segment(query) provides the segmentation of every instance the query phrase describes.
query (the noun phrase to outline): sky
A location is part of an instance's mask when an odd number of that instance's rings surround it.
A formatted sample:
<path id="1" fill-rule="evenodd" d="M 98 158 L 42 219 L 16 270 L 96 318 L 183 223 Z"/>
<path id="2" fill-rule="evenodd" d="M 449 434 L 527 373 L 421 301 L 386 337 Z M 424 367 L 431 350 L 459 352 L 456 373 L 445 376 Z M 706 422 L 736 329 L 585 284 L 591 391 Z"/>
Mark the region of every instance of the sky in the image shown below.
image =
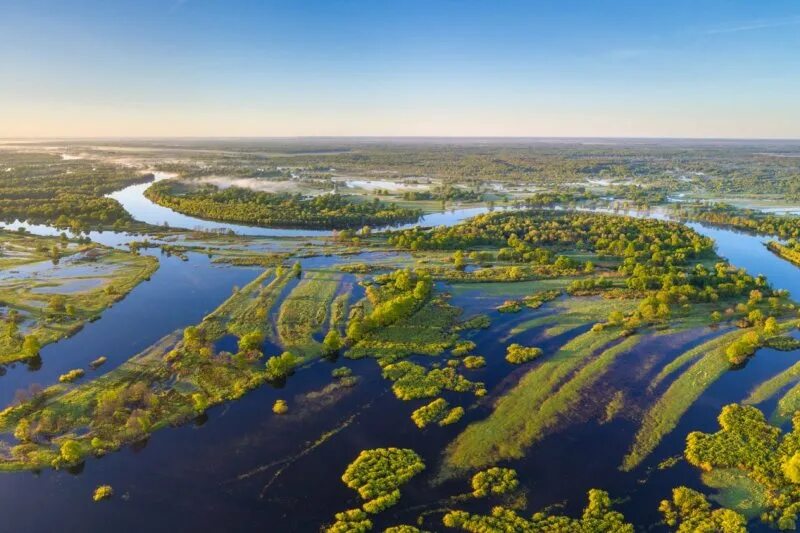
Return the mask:
<path id="1" fill-rule="evenodd" d="M 0 137 L 60 137 L 419 136 L 511 136 L 800 138 L 800 2 L 793 0 L 582 1 L 440 0 L 260 0 L 0 0 Z"/>

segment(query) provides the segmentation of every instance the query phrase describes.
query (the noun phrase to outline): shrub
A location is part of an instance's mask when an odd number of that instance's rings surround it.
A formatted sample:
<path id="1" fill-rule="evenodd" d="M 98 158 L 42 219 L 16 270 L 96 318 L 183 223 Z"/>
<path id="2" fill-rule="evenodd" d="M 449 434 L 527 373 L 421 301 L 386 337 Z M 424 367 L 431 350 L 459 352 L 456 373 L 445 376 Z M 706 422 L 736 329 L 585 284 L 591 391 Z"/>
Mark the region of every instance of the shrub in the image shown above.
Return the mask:
<path id="1" fill-rule="evenodd" d="M 726 355 L 730 363 L 734 365 L 741 364 L 749 357 L 762 345 L 763 341 L 758 333 L 754 331 L 749 331 L 740 337 L 729 346 L 726 350 Z"/>
<path id="2" fill-rule="evenodd" d="M 795 484 L 800 484 L 800 452 L 796 452 L 796 453 L 783 462 L 781 468 L 784 475 L 789 481 Z"/>
<path id="3" fill-rule="evenodd" d="M 686 487 L 673 488 L 673 500 L 663 500 L 658 508 L 664 516 L 666 524 L 680 532 L 709 531 L 717 531 L 727 533 L 745 533 L 747 521 L 741 514 L 729 509 L 719 509 L 713 510 L 703 494 Z"/>
<path id="4" fill-rule="evenodd" d="M 32 334 L 25 336 L 22 346 L 22 352 L 26 355 L 30 357 L 35 357 L 39 352 L 41 348 L 41 344 L 36 336 Z"/>
<path id="5" fill-rule="evenodd" d="M 208 407 L 208 400 L 207 396 L 198 392 L 191 395 L 194 408 L 197 412 L 201 413 L 205 411 Z"/>
<path id="6" fill-rule="evenodd" d="M 522 310 L 522 305 L 519 301 L 515 300 L 507 300 L 497 307 L 497 311 L 504 313 L 516 313 Z"/>
<path id="7" fill-rule="evenodd" d="M 452 367 L 438 368 L 427 371 L 424 367 L 408 361 L 400 361 L 400 362 L 388 365 L 384 368 L 383 377 L 394 382 L 392 389 L 398 399 L 409 400 L 424 398 L 430 398 L 437 395 L 443 390 L 448 390 L 456 392 L 464 392 L 475 391 L 483 387 L 482 383 L 471 381 L 459 374 Z"/>
<path id="8" fill-rule="evenodd" d="M 335 368 L 332 372 L 332 377 L 337 378 L 342 378 L 347 377 L 352 375 L 352 370 L 348 367 L 344 367 Z"/>
<path id="9" fill-rule="evenodd" d="M 541 349 L 536 347 L 526 347 L 515 343 L 507 346 L 507 353 L 505 359 L 512 364 L 521 364 L 532 360 L 538 357 L 543 353 Z"/>
<path id="10" fill-rule="evenodd" d="M 93 501 L 98 502 L 110 498 L 113 494 L 113 488 L 109 485 L 99 485 L 95 490 L 93 494 Z"/>
<path id="11" fill-rule="evenodd" d="M 244 353 L 259 352 L 264 341 L 264 334 L 259 331 L 254 331 L 244 335 L 239 339 L 238 344 L 239 351 Z"/>
<path id="12" fill-rule="evenodd" d="M 275 414 L 284 414 L 288 412 L 288 405 L 286 401 L 281 399 L 277 399 L 274 403 L 272 410 Z"/>
<path id="13" fill-rule="evenodd" d="M 471 485 L 473 489 L 473 496 L 477 498 L 484 497 L 490 495 L 501 495 L 515 490 L 519 485 L 516 471 L 508 468 L 494 467 L 477 473 L 471 478 Z"/>
<path id="14" fill-rule="evenodd" d="M 274 356 L 269 358 L 266 363 L 266 370 L 267 378 L 272 381 L 277 381 L 287 377 L 293 372 L 298 362 L 298 358 L 292 353 L 287 351 L 278 356 Z"/>
<path id="15" fill-rule="evenodd" d="M 90 363 L 91 368 L 95 369 L 101 366 L 107 361 L 107 357 L 105 356 L 101 356 L 94 360 Z"/>
<path id="16" fill-rule="evenodd" d="M 465 412 L 464 407 L 458 406 L 451 409 L 438 423 L 441 427 L 442 426 L 450 425 L 459 421 L 463 416 Z"/>
<path id="17" fill-rule="evenodd" d="M 73 369 L 66 373 L 59 376 L 59 382 L 64 383 L 70 383 L 84 376 L 86 372 L 82 369 Z"/>
<path id="18" fill-rule="evenodd" d="M 67 439 L 60 445 L 60 453 L 61 459 L 68 464 L 74 464 L 78 462 L 82 459 L 82 449 L 80 445 L 77 441 L 71 439 Z"/>
<path id="19" fill-rule="evenodd" d="M 327 333 L 323 341 L 323 348 L 326 355 L 336 354 L 344 345 L 340 335 L 337 329 L 331 328 Z"/>
<path id="20" fill-rule="evenodd" d="M 402 524 L 404 525 L 393 526 L 385 529 L 383 533 L 422 533 L 421 530 L 413 526 Z"/>
<path id="21" fill-rule="evenodd" d="M 421 429 L 432 423 L 440 421 L 444 417 L 449 405 L 447 401 L 441 398 L 437 398 L 437 399 L 417 409 L 412 413 L 411 417 L 417 427 Z"/>
<path id="22" fill-rule="evenodd" d="M 471 341 L 458 341 L 455 345 L 451 352 L 455 356 L 462 356 L 466 355 L 470 352 L 475 349 L 477 345 Z"/>
<path id="23" fill-rule="evenodd" d="M 358 456 L 347 468 L 341 479 L 350 488 L 358 491 L 361 498 L 365 500 L 364 509 L 369 512 L 377 512 L 395 504 L 400 496 L 399 487 L 426 468 L 423 461 L 413 450 L 393 448 L 379 448 L 362 451 Z"/>
<path id="24" fill-rule="evenodd" d="M 471 355 L 466 357 L 465 357 L 463 361 L 464 365 L 467 369 L 475 369 L 480 368 L 485 366 L 486 362 L 484 356 Z"/>
<path id="25" fill-rule="evenodd" d="M 372 529 L 373 524 L 366 513 L 360 509 L 352 509 L 335 514 L 336 522 L 326 529 L 326 533 L 366 533 Z"/>

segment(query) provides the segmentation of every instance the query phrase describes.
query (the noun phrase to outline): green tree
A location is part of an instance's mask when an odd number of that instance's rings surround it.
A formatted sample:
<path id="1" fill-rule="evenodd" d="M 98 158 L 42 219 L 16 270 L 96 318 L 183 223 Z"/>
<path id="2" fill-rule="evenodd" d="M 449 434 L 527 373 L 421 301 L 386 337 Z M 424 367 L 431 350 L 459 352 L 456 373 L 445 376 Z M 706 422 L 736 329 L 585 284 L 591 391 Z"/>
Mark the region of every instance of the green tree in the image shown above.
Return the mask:
<path id="1" fill-rule="evenodd" d="M 185 345 L 191 346 L 195 346 L 201 342 L 202 342 L 202 334 L 199 328 L 195 326 L 190 326 L 185 328 L 183 334 L 183 340 Z"/>
<path id="2" fill-rule="evenodd" d="M 30 334 L 24 337 L 22 348 L 23 353 L 30 357 L 34 357 L 39 353 L 41 349 L 41 345 L 37 337 L 33 334 Z"/>
<path id="3" fill-rule="evenodd" d="M 287 351 L 278 356 L 274 356 L 269 358 L 266 363 L 266 370 L 267 378 L 274 381 L 280 380 L 290 375 L 293 371 L 298 362 L 297 356 Z"/>
<path id="4" fill-rule="evenodd" d="M 327 355 L 332 355 L 338 352 L 343 347 L 343 343 L 340 335 L 337 329 L 332 327 L 327 333 L 323 341 L 323 346 L 324 350 Z"/>
<path id="5" fill-rule="evenodd" d="M 779 332 L 779 327 L 777 321 L 774 317 L 769 317 L 764 321 L 763 331 L 764 335 L 771 336 L 777 335 Z"/>
<path id="6" fill-rule="evenodd" d="M 239 352 L 249 353 L 255 351 L 259 351 L 264 341 L 264 334 L 259 331 L 253 331 L 242 336 L 238 342 Z"/>
<path id="7" fill-rule="evenodd" d="M 782 463 L 781 468 L 784 475 L 789 481 L 795 484 L 800 484 L 800 452 L 797 452 Z"/>
<path id="8" fill-rule="evenodd" d="M 48 311 L 55 313 L 61 313 L 65 312 L 66 300 L 64 296 L 56 294 L 51 296 L 48 303 Z"/>
<path id="9" fill-rule="evenodd" d="M 61 444 L 60 451 L 61 458 L 68 464 L 73 464 L 78 462 L 82 458 L 81 447 L 77 441 L 71 439 L 67 439 Z"/>
<path id="10" fill-rule="evenodd" d="M 463 253 L 461 250 L 457 250 L 453 256 L 453 262 L 455 270 L 463 270 L 466 266 L 466 261 Z"/>

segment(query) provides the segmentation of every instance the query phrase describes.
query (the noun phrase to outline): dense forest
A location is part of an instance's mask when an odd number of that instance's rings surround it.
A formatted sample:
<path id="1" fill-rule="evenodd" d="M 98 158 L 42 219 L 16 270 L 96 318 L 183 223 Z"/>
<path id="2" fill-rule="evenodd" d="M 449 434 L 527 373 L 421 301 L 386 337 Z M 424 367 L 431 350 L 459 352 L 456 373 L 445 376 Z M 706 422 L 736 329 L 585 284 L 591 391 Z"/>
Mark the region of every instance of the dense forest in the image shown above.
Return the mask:
<path id="1" fill-rule="evenodd" d="M 722 203 L 706 204 L 693 203 L 686 205 L 678 205 L 673 209 L 679 219 L 703 222 L 717 226 L 733 228 L 756 234 L 781 237 L 785 239 L 800 237 L 800 218 L 792 216 L 785 216 L 766 213 L 762 211 L 750 209 L 742 209 Z"/>
<path id="2" fill-rule="evenodd" d="M 133 219 L 117 202 L 104 196 L 129 185 L 151 181 L 152 175 L 116 165 L 78 159 L 64 161 L 60 156 L 38 153 L 9 152 L 0 154 L 0 166 L 3 170 L 0 182 L 0 221 L 11 222 L 17 219 L 34 223 L 44 223 L 79 231 L 91 228 L 123 228 L 132 223 Z"/>

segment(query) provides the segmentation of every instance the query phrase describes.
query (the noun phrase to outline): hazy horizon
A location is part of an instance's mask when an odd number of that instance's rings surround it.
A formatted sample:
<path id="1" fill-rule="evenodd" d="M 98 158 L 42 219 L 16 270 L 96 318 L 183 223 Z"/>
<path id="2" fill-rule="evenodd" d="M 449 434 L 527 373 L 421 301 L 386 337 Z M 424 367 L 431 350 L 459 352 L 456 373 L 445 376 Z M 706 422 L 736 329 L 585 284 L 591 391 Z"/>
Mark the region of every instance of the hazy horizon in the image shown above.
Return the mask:
<path id="1" fill-rule="evenodd" d="M 697 142 L 779 142 L 793 143 L 800 142 L 800 136 L 794 138 L 786 137 L 667 137 L 645 136 L 611 136 L 607 135 L 585 136 L 528 136 L 476 135 L 472 136 L 454 135 L 283 135 L 244 135 L 240 136 L 212 135 L 195 136 L 181 135 L 170 135 L 158 136 L 140 135 L 136 136 L 41 136 L 19 137 L 0 137 L 0 143 L 14 143 L 60 141 L 74 142 L 87 141 L 254 141 L 320 140 L 381 141 L 406 140 L 433 141 L 439 140 L 456 141 L 528 141 L 535 142 L 558 141 L 632 141 Z"/>

